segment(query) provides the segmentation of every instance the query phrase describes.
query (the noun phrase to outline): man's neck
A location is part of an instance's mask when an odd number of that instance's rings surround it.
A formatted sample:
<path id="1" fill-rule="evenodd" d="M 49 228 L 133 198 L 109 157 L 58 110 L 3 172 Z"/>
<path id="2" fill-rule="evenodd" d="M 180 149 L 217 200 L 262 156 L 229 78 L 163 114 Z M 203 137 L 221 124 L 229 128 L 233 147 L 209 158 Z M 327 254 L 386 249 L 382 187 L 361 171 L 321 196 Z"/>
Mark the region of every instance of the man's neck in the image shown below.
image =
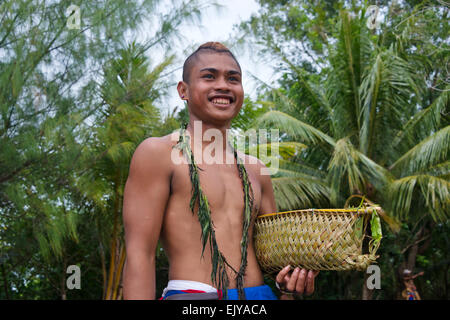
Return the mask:
<path id="1" fill-rule="evenodd" d="M 187 127 L 187 131 L 191 138 L 191 145 L 197 160 L 201 151 L 202 159 L 209 156 L 216 157 L 220 163 L 226 163 L 230 160 L 225 158 L 233 154 L 233 150 L 228 142 L 229 141 L 228 132 L 230 128 L 229 124 L 218 125 L 209 123 L 199 120 L 190 120 Z M 222 152 L 223 158 L 216 154 L 216 151 Z"/>

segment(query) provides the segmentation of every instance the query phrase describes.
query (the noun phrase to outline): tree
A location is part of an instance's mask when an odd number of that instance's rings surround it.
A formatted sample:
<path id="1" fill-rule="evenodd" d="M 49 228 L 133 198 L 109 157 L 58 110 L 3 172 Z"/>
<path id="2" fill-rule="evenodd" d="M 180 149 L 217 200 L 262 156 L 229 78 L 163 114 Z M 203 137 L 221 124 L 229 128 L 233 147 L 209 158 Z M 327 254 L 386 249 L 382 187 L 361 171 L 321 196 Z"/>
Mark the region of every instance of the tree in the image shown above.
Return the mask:
<path id="1" fill-rule="evenodd" d="M 156 92 L 160 87 L 160 73 L 172 60 L 169 47 L 182 22 L 198 17 L 207 4 L 194 1 L 174 2 L 172 10 L 165 14 L 160 13 L 165 3 L 149 0 L 130 2 L 113 0 L 100 2 L 82 1 L 7 1 L 0 3 L 0 255 L 2 286 L 1 296 L 7 298 L 57 297 L 66 298 L 65 284 L 67 264 L 81 264 L 82 276 L 101 270 L 92 258 L 92 250 L 111 256 L 114 266 L 117 253 L 109 248 L 120 232 L 120 226 L 104 224 L 106 217 L 104 210 L 115 209 L 109 213 L 116 218 L 120 211 L 120 192 L 125 173 L 124 162 L 139 135 L 152 133 L 150 129 L 159 126 L 159 114 L 153 104 L 164 91 Z M 133 46 L 128 39 L 142 24 L 144 20 L 154 21 L 154 29 L 148 32 L 149 38 Z M 161 62 L 151 61 L 154 65 L 151 72 L 144 55 L 160 47 L 168 54 Z M 116 288 L 120 271 L 104 281 Z M 140 126 L 134 130 L 119 121 L 130 121 Z M 95 237 L 80 236 L 79 230 L 89 230 Z M 122 87 L 108 76 L 122 76 Z M 94 179 L 90 182 L 98 188 L 83 188 L 90 177 Z M 105 86 L 110 85 L 122 90 L 115 92 Z M 156 121 L 145 127 L 142 121 Z M 121 61 L 130 62 L 132 66 L 120 65 Z M 78 13 L 80 17 L 80 24 L 75 23 Z M 139 82 L 144 88 L 135 89 Z"/>
<path id="2" fill-rule="evenodd" d="M 159 110 L 152 104 L 161 94 L 156 83 L 161 73 L 171 62 L 174 57 L 169 57 L 150 71 L 148 60 L 143 54 L 142 47 L 133 43 L 129 47 L 118 52 L 119 58 L 113 60 L 104 68 L 104 82 L 101 87 L 101 93 L 104 101 L 103 120 L 98 118 L 99 122 L 85 155 L 89 160 L 83 162 L 94 164 L 79 177 L 78 187 L 88 198 L 93 200 L 96 205 L 95 212 L 99 234 L 103 235 L 104 247 L 109 247 L 110 262 L 108 273 L 105 252 L 101 250 L 101 256 L 104 284 L 104 299 L 116 299 L 120 297 L 120 290 L 121 276 L 126 256 L 121 219 L 123 190 L 128 174 L 129 165 L 133 152 L 139 143 L 147 137 L 154 135 L 155 128 L 161 125 Z"/>
<path id="3" fill-rule="evenodd" d="M 410 2 L 405 2 L 403 7 L 394 2 L 386 2 L 387 13 L 379 29 L 371 30 L 367 27 L 366 4 L 356 1 L 339 3 L 338 14 L 323 18 L 333 11 L 327 2 L 314 6 L 300 0 L 288 5 L 283 2 L 265 1 L 261 16 L 252 18 L 244 31 L 254 33 L 257 43 L 266 45 L 270 53 L 284 62 L 280 70 L 287 73 L 280 79 L 281 88 L 266 90 L 273 103 L 273 109 L 259 118 L 258 126 L 272 126 L 284 133 L 284 141 L 304 143 L 307 147 L 288 161 L 281 159 L 279 173 L 272 179 L 279 209 L 286 210 L 308 207 L 321 207 L 327 198 L 332 206 L 340 208 L 350 194 L 362 194 L 382 205 L 388 214 L 388 224 L 395 226 L 389 217 L 405 222 L 411 235 L 400 251 L 405 257 L 399 268 L 414 268 L 419 244 L 429 238 L 434 226 L 448 221 L 449 161 L 448 84 L 445 80 L 445 71 L 442 66 L 448 64 L 447 45 L 444 41 L 449 28 L 444 22 L 448 14 L 448 7 L 420 3 L 409 12 Z M 307 34 L 313 30 L 321 30 L 322 37 L 309 40 Z M 309 23 L 311 29 L 300 28 Z M 306 49 L 296 51 L 298 45 Z M 281 10 L 270 10 L 273 5 Z"/>

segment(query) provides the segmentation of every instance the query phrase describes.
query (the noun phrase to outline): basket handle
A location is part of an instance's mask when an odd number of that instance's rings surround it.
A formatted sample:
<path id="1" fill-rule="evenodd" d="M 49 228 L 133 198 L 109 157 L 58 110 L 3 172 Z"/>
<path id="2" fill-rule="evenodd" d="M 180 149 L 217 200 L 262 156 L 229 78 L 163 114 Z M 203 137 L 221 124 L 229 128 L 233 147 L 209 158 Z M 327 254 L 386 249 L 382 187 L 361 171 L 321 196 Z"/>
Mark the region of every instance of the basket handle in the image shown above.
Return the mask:
<path id="1" fill-rule="evenodd" d="M 351 199 L 356 198 L 360 198 L 362 199 L 361 203 L 359 207 L 363 206 L 363 202 L 365 207 L 366 206 L 377 207 L 377 205 L 371 201 L 369 200 L 364 196 L 355 194 L 356 195 L 351 195 L 346 201 L 344 207 L 344 208 L 348 208 L 349 203 Z"/>
<path id="2" fill-rule="evenodd" d="M 371 227 L 370 234 L 371 239 L 369 242 L 369 261 L 375 261 L 378 256 L 375 255 L 380 245 L 382 237 L 382 231 L 381 227 L 380 216 L 385 218 L 384 212 L 381 207 L 369 200 L 364 196 L 355 194 L 350 196 L 346 201 L 344 208 L 348 208 L 349 203 L 351 199 L 358 198 L 362 199 L 357 209 L 364 207 L 369 207 L 372 212 L 367 218 L 370 219 L 370 223 Z"/>
<path id="3" fill-rule="evenodd" d="M 347 200 L 345 204 L 344 208 L 348 208 L 349 203 L 351 199 L 356 198 L 361 198 L 362 200 L 360 207 L 364 205 L 361 204 L 365 203 L 364 207 L 371 207 L 375 209 L 382 219 L 382 220 L 386 222 L 392 231 L 397 232 L 401 229 L 400 228 L 401 224 L 395 219 L 387 215 L 380 205 L 378 205 L 369 200 L 364 196 L 356 194 L 355 195 L 351 195 Z"/>

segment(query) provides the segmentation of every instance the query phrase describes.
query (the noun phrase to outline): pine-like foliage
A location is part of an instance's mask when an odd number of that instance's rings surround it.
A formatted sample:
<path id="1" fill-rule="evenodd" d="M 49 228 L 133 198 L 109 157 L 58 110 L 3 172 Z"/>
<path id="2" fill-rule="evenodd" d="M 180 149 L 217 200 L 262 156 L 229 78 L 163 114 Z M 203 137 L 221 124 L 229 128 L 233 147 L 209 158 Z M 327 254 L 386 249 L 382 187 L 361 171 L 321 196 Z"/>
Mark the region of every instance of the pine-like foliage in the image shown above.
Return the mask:
<path id="1" fill-rule="evenodd" d="M 98 288 L 103 287 L 103 297 L 120 298 L 121 267 L 125 258 L 125 251 L 122 245 L 121 198 L 131 155 L 137 144 L 148 136 L 160 133 L 163 122 L 156 104 L 165 92 L 167 78 L 161 79 L 162 72 L 174 61 L 169 41 L 178 35 L 179 27 L 186 20 L 195 21 L 207 4 L 196 1 L 174 1 L 172 9 L 167 11 L 166 2 L 153 0 L 131 1 L 79 1 L 8 0 L 0 2 L 0 261 L 5 291 L 0 291 L 1 298 L 68 298 L 65 283 L 67 265 L 77 264 L 81 267 L 82 277 L 94 281 L 86 281 L 83 292 L 70 291 L 70 295 L 98 299 L 101 295 Z M 153 30 L 147 30 L 145 39 L 138 43 L 132 41 L 144 22 L 152 21 Z M 70 28 L 68 22 L 72 23 L 78 7 L 80 16 L 79 27 Z M 156 47 L 167 54 L 160 60 L 153 58 Z"/>

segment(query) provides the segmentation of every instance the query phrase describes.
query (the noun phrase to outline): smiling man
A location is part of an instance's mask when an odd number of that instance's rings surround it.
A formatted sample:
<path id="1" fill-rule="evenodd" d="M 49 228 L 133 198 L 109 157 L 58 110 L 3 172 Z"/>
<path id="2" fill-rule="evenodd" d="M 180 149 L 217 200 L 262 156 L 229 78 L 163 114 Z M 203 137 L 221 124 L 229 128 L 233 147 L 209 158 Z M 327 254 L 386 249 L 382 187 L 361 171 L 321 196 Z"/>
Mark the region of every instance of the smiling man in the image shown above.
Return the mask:
<path id="1" fill-rule="evenodd" d="M 179 131 L 163 137 L 148 138 L 139 145 L 133 156 L 125 189 L 123 214 L 127 255 L 123 281 L 125 299 L 155 299 L 155 252 L 159 238 L 169 261 L 169 282 L 161 299 L 195 300 L 210 299 L 234 299 L 263 300 L 276 299 L 275 295 L 263 281 L 263 275 L 257 261 L 253 243 L 253 225 L 257 215 L 275 212 L 276 206 L 270 176 L 261 174 L 265 164 L 235 150 L 227 140 L 227 132 L 233 119 L 239 112 L 243 104 L 242 69 L 232 53 L 220 43 L 210 42 L 199 47 L 185 62 L 183 69 L 183 79 L 177 86 L 180 98 L 187 101 L 189 113 L 189 123 Z M 277 276 L 278 286 L 288 293 L 311 294 L 314 289 L 314 278 L 318 272 L 296 269 L 291 271 L 288 265 Z M 200 151 L 212 143 L 221 150 L 219 161 L 209 163 L 200 159 L 205 155 Z M 212 142 L 202 139 L 210 129 L 220 133 L 223 139 L 216 139 Z M 188 161 L 182 163 L 174 160 L 174 153 Z M 224 159 L 235 159 L 232 163 Z"/>

